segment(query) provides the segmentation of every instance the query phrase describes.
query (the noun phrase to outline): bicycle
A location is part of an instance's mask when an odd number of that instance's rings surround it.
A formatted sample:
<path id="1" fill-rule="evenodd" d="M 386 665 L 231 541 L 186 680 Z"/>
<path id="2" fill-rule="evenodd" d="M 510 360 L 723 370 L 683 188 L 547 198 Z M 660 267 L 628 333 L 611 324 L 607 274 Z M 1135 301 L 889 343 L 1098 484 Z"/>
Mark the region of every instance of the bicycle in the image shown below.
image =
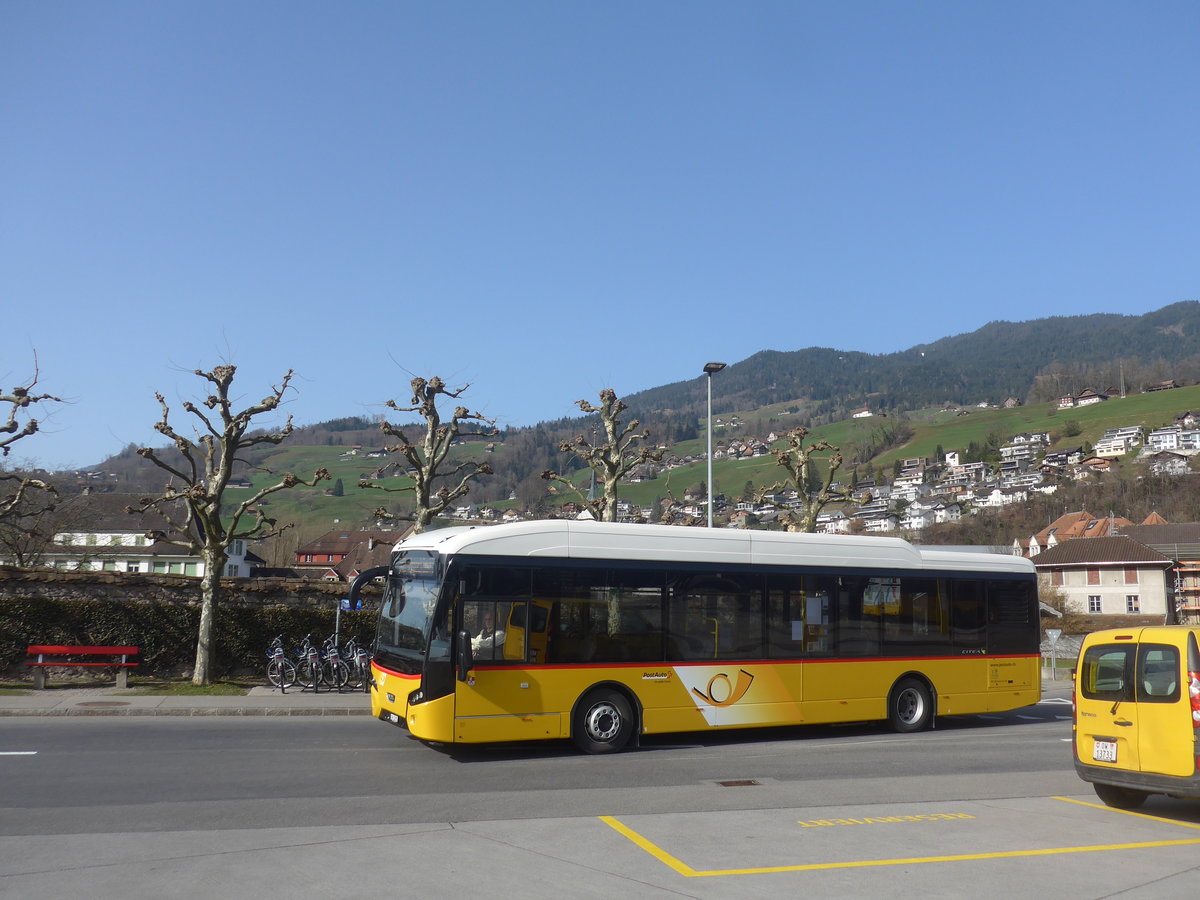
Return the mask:
<path id="1" fill-rule="evenodd" d="M 371 675 L 370 669 L 371 655 L 365 648 L 360 647 L 354 639 L 349 638 L 341 654 L 349 667 L 351 684 L 354 689 L 360 689 L 364 692 L 368 692 L 370 687 Z"/>
<path id="2" fill-rule="evenodd" d="M 284 651 L 282 635 L 278 635 L 268 647 L 267 655 L 270 661 L 267 666 L 267 678 L 271 685 L 285 691 L 287 687 L 293 686 L 296 682 L 297 672 L 295 665 L 287 659 Z"/>
<path id="3" fill-rule="evenodd" d="M 336 688 L 340 693 L 350 679 L 350 669 L 343 660 L 335 639 L 337 635 L 332 635 L 323 642 L 323 663 L 321 667 L 321 678 L 332 688 Z"/>
<path id="4" fill-rule="evenodd" d="M 306 690 L 318 691 L 322 680 L 322 659 L 320 650 L 313 644 L 311 632 L 302 639 L 302 645 L 298 651 L 298 662 L 296 668 L 298 683 Z"/>

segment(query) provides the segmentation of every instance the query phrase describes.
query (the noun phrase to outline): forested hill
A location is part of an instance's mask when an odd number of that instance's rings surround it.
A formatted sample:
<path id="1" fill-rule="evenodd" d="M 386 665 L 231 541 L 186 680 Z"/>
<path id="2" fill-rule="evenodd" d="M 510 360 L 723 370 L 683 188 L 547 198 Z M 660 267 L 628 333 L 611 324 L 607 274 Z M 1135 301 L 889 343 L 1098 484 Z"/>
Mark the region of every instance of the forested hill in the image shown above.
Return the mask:
<path id="1" fill-rule="evenodd" d="M 948 337 L 896 353 L 876 355 L 818 347 L 786 352 L 766 350 L 733 364 L 714 378 L 714 412 L 748 410 L 779 403 L 792 406 L 816 423 L 843 419 L 866 404 L 875 412 L 892 412 L 949 404 L 1001 403 L 1011 396 L 1025 402 L 1043 402 L 1088 388 L 1100 391 L 1124 384 L 1130 393 L 1165 379 L 1200 382 L 1200 302 L 1187 300 L 1141 316 L 1110 314 L 1049 318 L 1017 323 L 996 320 L 972 333 Z M 655 412 L 683 418 L 703 415 L 706 400 L 705 377 L 642 391 L 623 398 L 642 416 Z M 937 328 L 936 318 L 930 318 L 930 331 Z"/>

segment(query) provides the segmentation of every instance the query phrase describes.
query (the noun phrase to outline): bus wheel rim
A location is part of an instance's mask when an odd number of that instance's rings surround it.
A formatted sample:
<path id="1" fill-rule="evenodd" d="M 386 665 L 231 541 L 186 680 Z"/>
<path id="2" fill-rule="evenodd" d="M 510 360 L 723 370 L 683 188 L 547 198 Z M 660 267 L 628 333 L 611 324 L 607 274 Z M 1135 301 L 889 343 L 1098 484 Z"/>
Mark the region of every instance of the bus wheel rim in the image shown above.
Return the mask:
<path id="1" fill-rule="evenodd" d="M 908 725 L 920 720 L 923 713 L 923 703 L 921 695 L 916 689 L 908 688 L 901 693 L 898 699 L 897 707 L 900 719 Z"/>
<path id="2" fill-rule="evenodd" d="M 597 704 L 590 708 L 585 719 L 585 723 L 588 734 L 593 740 L 605 742 L 614 739 L 621 729 L 621 716 L 619 711 L 613 704 L 606 702 Z"/>

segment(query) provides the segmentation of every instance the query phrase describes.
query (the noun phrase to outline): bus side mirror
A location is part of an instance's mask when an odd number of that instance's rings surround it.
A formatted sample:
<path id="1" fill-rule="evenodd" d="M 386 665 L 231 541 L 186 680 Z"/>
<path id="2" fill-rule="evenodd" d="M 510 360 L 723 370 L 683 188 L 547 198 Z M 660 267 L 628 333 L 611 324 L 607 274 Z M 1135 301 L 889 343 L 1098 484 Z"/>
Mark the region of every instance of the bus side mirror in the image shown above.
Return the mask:
<path id="1" fill-rule="evenodd" d="M 456 633 L 456 658 L 457 677 L 459 681 L 466 682 L 472 663 L 472 656 L 471 637 L 468 631 L 463 630 Z"/>
<path id="2" fill-rule="evenodd" d="M 347 600 L 343 601 L 343 608 L 351 610 L 362 609 L 362 603 L 360 593 L 363 586 L 376 578 L 390 574 L 390 566 L 379 566 L 367 570 L 361 573 L 353 580 L 349 589 Z"/>

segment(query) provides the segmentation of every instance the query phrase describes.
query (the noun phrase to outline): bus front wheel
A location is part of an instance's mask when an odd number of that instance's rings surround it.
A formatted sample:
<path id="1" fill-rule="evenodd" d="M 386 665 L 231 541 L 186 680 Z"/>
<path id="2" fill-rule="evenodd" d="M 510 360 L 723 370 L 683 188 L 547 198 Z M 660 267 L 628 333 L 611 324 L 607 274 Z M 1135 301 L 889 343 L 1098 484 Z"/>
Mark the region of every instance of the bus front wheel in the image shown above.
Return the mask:
<path id="1" fill-rule="evenodd" d="M 905 678 L 898 682 L 893 689 L 888 702 L 888 721 L 894 732 L 909 733 L 923 730 L 929 726 L 933 717 L 933 704 L 929 690 L 923 682 L 914 678 Z"/>
<path id="2" fill-rule="evenodd" d="M 626 698 L 614 690 L 601 688 L 591 691 L 580 700 L 573 718 L 571 737 L 576 746 L 583 752 L 597 754 L 620 750 L 628 744 L 633 734 L 634 724 L 631 707 Z"/>

